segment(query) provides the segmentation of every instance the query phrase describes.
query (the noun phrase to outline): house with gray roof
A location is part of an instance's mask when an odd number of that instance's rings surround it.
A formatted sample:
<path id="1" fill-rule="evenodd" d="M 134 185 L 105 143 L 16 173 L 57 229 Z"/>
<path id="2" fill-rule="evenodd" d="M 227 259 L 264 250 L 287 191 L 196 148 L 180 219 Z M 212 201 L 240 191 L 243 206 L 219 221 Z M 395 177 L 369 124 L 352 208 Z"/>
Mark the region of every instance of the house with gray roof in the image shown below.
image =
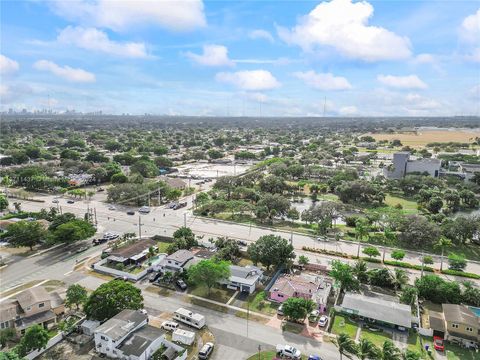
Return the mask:
<path id="1" fill-rule="evenodd" d="M 186 359 L 187 351 L 181 347 L 166 340 L 164 331 L 148 324 L 148 315 L 143 311 L 126 309 L 97 327 L 94 333 L 95 349 L 98 353 L 103 354 L 110 358 L 117 358 L 125 360 L 147 360 L 151 358 L 156 351 L 162 347 L 171 354 L 175 354 L 174 360 L 182 360 Z"/>
<path id="2" fill-rule="evenodd" d="M 244 267 L 235 265 L 230 265 L 230 275 L 229 279 L 221 281 L 221 284 L 226 285 L 230 289 L 248 293 L 251 294 L 255 291 L 257 285 L 263 277 L 263 272 L 260 268 L 253 266 L 249 265 Z"/>
<path id="3" fill-rule="evenodd" d="M 190 250 L 181 249 L 164 258 L 160 264 L 160 266 L 164 271 L 177 272 L 182 272 L 184 268 L 188 262 L 194 260 L 194 255 Z"/>
<path id="4" fill-rule="evenodd" d="M 392 297 L 374 293 L 369 293 L 369 295 L 359 294 L 361 293 L 346 292 L 341 303 L 342 304 L 334 306 L 336 310 L 345 314 L 360 317 L 372 322 L 376 322 L 387 326 L 408 329 L 412 327 L 412 322 L 416 322 L 416 318 L 412 317 L 411 307 L 405 304 L 401 304 Z"/>

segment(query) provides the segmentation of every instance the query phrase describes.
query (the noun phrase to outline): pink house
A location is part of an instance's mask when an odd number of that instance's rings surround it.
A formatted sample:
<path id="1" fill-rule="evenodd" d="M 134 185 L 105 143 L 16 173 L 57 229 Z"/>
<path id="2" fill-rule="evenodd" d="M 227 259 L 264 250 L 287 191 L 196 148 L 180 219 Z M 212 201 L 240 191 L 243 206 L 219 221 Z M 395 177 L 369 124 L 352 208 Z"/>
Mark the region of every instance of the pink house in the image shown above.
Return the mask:
<path id="1" fill-rule="evenodd" d="M 270 289 L 269 296 L 269 300 L 280 303 L 282 303 L 291 297 L 303 298 L 312 300 L 318 304 L 320 310 L 324 312 L 331 289 L 331 283 L 326 281 L 324 277 L 320 276 L 285 275 L 278 278 Z"/>

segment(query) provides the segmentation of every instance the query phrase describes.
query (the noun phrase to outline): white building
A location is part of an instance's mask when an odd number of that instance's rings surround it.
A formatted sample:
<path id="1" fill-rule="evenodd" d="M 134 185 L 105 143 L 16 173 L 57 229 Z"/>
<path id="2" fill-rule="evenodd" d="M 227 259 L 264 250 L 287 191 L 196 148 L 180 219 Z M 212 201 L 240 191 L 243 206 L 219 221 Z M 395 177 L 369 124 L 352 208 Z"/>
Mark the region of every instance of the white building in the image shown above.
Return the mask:
<path id="1" fill-rule="evenodd" d="M 410 173 L 427 173 L 433 177 L 438 177 L 440 172 L 441 164 L 441 160 L 437 159 L 426 159 L 410 160 L 410 152 L 398 152 L 393 155 L 393 159 L 392 164 L 384 168 L 384 176 L 390 179 L 401 179 L 406 175 Z"/>
<path id="2" fill-rule="evenodd" d="M 168 256 L 160 263 L 160 267 L 165 271 L 176 272 L 182 272 L 186 264 L 194 258 L 194 254 L 190 251 L 181 249 L 183 250 L 179 250 Z"/>
<path id="3" fill-rule="evenodd" d="M 255 291 L 256 285 L 260 282 L 263 277 L 263 272 L 260 268 L 253 266 L 247 266 L 243 267 L 234 265 L 230 265 L 230 276 L 228 280 L 222 281 L 222 284 L 226 285 L 227 288 L 244 292 L 251 294 Z"/>
<path id="4" fill-rule="evenodd" d="M 181 347 L 166 340 L 164 331 L 158 328 L 148 325 L 148 315 L 142 311 L 126 309 L 97 327 L 94 333 L 95 349 L 98 353 L 103 354 L 110 358 L 116 358 L 124 360 L 148 360 L 163 345 L 169 353 L 171 359 L 180 360 L 186 359 L 187 351 Z"/>

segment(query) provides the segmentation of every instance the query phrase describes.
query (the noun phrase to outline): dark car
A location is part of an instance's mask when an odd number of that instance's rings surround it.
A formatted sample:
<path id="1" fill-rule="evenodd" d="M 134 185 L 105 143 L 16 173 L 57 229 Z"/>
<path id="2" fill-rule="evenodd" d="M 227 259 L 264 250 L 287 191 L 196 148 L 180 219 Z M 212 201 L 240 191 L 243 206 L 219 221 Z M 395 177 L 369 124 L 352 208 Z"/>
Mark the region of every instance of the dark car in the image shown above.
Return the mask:
<path id="1" fill-rule="evenodd" d="M 108 241 L 108 239 L 106 238 L 97 238 L 99 239 L 95 238 L 97 239 L 93 239 L 92 244 L 95 246 L 99 245 Z"/>
<path id="2" fill-rule="evenodd" d="M 135 211 L 131 210 L 130 210 L 126 212 L 128 216 L 129 215 L 135 215 Z"/>
<path id="3" fill-rule="evenodd" d="M 239 246 L 244 246 L 244 247 L 248 246 L 247 242 L 246 241 L 238 240 L 236 241 Z"/>
<path id="4" fill-rule="evenodd" d="M 73 204 L 76 203 L 72 200 L 67 200 L 67 203 L 69 204 Z"/>
<path id="5" fill-rule="evenodd" d="M 173 208 L 173 210 L 177 210 L 186 206 L 187 206 L 187 202 L 183 202 L 176 204 Z"/>
<path id="6" fill-rule="evenodd" d="M 161 277 L 161 273 L 159 272 L 152 272 L 149 277 L 149 279 L 148 277 L 149 282 L 154 282 Z"/>
<path id="7" fill-rule="evenodd" d="M 176 285 L 183 291 L 187 289 L 187 285 L 183 280 L 179 279 L 176 281 Z"/>

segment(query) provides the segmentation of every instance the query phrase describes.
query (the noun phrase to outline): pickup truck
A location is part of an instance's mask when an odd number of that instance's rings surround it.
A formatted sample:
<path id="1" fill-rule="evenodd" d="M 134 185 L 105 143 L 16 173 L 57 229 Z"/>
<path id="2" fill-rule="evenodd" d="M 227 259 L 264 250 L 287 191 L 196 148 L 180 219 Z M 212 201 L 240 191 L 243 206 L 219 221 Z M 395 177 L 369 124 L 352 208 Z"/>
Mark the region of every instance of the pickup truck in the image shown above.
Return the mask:
<path id="1" fill-rule="evenodd" d="M 280 345 L 280 344 L 276 346 L 276 351 L 278 355 L 291 359 L 301 359 L 301 352 L 297 349 L 296 348 L 289 345 Z"/>

